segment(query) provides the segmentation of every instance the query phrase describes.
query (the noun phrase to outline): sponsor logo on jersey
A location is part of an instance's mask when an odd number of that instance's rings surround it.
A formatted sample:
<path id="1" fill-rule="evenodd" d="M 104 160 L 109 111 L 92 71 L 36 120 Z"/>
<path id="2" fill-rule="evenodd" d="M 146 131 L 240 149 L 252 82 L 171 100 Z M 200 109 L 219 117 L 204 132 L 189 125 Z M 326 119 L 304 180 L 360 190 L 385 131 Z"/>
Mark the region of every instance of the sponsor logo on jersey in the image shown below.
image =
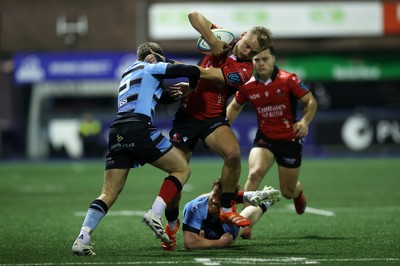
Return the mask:
<path id="1" fill-rule="evenodd" d="M 256 93 L 258 94 L 253 94 L 249 95 L 249 97 L 251 100 L 260 99 L 260 94 Z"/>
<path id="2" fill-rule="evenodd" d="M 123 99 L 125 100 L 118 102 L 118 107 L 120 107 L 125 104 L 127 103 L 127 99 Z"/>
<path id="3" fill-rule="evenodd" d="M 278 104 L 280 105 L 273 105 L 262 107 L 257 108 L 257 112 L 260 113 L 263 118 L 269 118 L 274 117 L 283 116 L 283 113 L 286 108 L 287 107 L 283 104 Z"/>

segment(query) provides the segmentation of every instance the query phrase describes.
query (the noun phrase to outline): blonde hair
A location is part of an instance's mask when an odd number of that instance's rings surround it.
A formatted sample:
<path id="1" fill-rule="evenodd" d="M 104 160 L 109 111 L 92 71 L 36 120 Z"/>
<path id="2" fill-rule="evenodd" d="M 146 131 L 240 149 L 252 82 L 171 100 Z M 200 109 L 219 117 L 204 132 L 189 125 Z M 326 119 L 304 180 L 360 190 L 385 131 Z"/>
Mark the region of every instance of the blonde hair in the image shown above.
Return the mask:
<path id="1" fill-rule="evenodd" d="M 272 32 L 268 29 L 262 26 L 253 26 L 249 31 L 249 33 L 257 35 L 257 40 L 262 51 L 263 50 L 268 49 L 272 44 L 272 38 L 273 40 Z"/>

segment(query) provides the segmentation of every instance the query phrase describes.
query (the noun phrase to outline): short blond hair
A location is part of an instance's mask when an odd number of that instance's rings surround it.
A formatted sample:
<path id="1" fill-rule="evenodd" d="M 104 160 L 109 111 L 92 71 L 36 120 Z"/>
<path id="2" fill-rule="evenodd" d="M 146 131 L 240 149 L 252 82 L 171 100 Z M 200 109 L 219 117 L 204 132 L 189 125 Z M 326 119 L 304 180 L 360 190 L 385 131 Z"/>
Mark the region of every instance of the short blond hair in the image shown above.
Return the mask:
<path id="1" fill-rule="evenodd" d="M 272 32 L 268 29 L 262 26 L 253 26 L 249 31 L 249 33 L 257 35 L 257 40 L 262 51 L 263 50 L 268 49 L 271 45 L 272 47 L 272 38 L 273 40 Z"/>

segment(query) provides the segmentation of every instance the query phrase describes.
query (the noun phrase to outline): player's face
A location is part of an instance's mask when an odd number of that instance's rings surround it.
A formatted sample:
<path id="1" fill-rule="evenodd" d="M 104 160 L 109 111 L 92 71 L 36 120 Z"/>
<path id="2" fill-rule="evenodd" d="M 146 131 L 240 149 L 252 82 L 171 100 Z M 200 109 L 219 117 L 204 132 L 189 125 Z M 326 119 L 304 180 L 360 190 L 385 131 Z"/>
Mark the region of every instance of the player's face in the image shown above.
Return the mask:
<path id="1" fill-rule="evenodd" d="M 251 59 L 260 52 L 261 52 L 261 50 L 258 43 L 257 36 L 258 35 L 254 34 L 247 33 L 236 43 L 234 53 L 239 59 L 244 60 L 249 60 Z"/>
<path id="2" fill-rule="evenodd" d="M 266 80 L 271 76 L 275 62 L 275 58 L 276 57 L 271 54 L 269 49 L 267 49 L 253 57 L 253 64 L 254 68 L 258 75 L 261 79 Z"/>
<path id="3" fill-rule="evenodd" d="M 215 219 L 219 219 L 220 209 L 221 208 L 220 201 L 220 195 L 219 190 L 214 188 L 210 194 L 209 196 L 208 207 L 208 211 L 211 216 Z"/>

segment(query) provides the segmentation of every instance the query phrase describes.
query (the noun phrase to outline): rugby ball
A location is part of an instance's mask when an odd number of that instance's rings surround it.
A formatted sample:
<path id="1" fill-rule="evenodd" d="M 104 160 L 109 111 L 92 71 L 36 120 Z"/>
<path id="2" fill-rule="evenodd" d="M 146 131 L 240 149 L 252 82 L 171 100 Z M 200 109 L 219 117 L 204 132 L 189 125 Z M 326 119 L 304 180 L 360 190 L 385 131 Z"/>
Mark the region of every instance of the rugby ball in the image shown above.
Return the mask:
<path id="1" fill-rule="evenodd" d="M 225 29 L 212 29 L 213 34 L 220 40 L 221 40 L 228 44 L 229 47 L 233 42 L 234 42 L 235 38 L 234 34 L 230 31 Z M 200 36 L 197 41 L 197 46 L 200 51 L 204 53 L 206 53 L 210 52 L 210 46 L 202 36 Z"/>

